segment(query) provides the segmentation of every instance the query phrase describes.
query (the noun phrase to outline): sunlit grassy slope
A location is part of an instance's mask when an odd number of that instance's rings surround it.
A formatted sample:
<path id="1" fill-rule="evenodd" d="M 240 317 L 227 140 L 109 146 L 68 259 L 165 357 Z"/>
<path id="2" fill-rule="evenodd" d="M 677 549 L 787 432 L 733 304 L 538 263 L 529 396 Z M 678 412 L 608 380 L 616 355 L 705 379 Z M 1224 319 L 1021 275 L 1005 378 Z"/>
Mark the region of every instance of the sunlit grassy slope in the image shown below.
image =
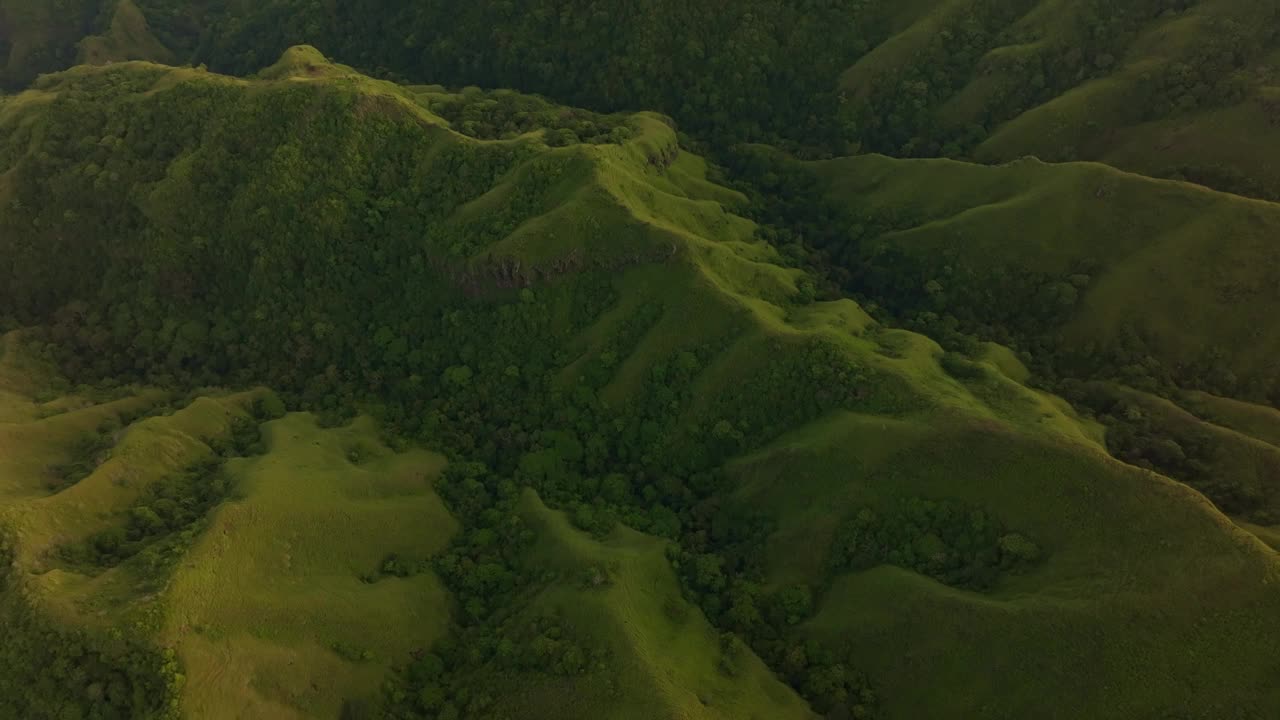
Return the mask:
<path id="1" fill-rule="evenodd" d="M 396 455 L 381 446 L 367 421 L 336 430 L 320 430 L 308 415 L 291 415 L 263 426 L 266 455 L 235 461 L 231 469 L 239 497 L 216 510 L 201 540 L 192 547 L 168 588 L 161 642 L 176 648 L 188 678 L 182 705 L 188 716 L 210 718 L 291 718 L 336 717 L 344 699 L 375 694 L 388 668 L 406 661 L 410 652 L 429 647 L 442 633 L 449 619 L 448 596 L 432 573 L 365 583 L 360 576 L 376 572 L 386 556 L 429 557 L 445 545 L 457 525 L 431 489 L 444 458 L 420 452 Z"/>
<path id="2" fill-rule="evenodd" d="M 127 521 L 130 504 L 151 483 L 213 454 L 208 444 L 226 438 L 230 419 L 245 416 L 247 404 L 262 393 L 201 397 L 171 412 L 124 425 L 107 457 L 86 477 L 58 493 L 36 484 L 71 443 L 68 433 L 157 404 L 164 396 L 150 391 L 37 419 L 39 404 L 26 393 L 40 385 L 39 368 L 7 348 L 0 369 L 6 389 L 0 435 L 5 442 L 0 477 L 4 482 L 3 520 L 16 541 L 16 567 L 30 602 L 62 624 L 98 632 L 110 627 L 128 628 L 156 645 L 174 648 L 188 679 L 179 698 L 184 716 L 208 718 L 336 717 L 344 699 L 376 694 L 388 669 L 435 641 L 449 620 L 448 598 L 432 574 L 365 582 L 389 554 L 427 558 L 446 543 L 457 526 L 431 488 L 444 459 L 424 452 L 395 454 L 383 446 L 367 420 L 334 430 L 320 430 L 308 415 L 292 415 L 262 426 L 266 454 L 229 462 L 234 497 L 214 514 L 159 591 L 135 563 L 94 569 L 65 566 L 55 550 Z"/>
<path id="3" fill-rule="evenodd" d="M 468 137 L 431 109 L 440 93 L 370 80 L 299 47 L 255 80 L 138 63 L 71 70 L 0 104 L 0 128 L 22 139 L 0 147 L 9 167 L 34 174 L 40 128 L 71 121 L 83 90 L 120 115 L 85 136 L 116 172 L 143 175 L 146 191 L 119 192 L 78 218 L 28 190 L 31 214 L 1 209 L 13 253 L 57 253 L 56 262 L 126 264 L 143 236 L 150 265 L 119 274 L 135 287 L 166 296 L 173 271 L 201 262 L 194 286 L 234 298 L 247 322 L 279 321 L 281 342 L 292 341 L 294 317 L 273 318 L 252 304 L 291 277 L 307 277 L 300 307 L 342 318 L 351 337 L 367 335 L 371 320 L 336 271 L 391 257 L 370 296 L 403 309 L 464 292 L 501 301 L 510 286 L 533 286 L 520 302 L 563 301 L 577 272 L 606 270 L 617 301 L 577 329 L 552 328 L 565 362 L 555 381 L 569 390 L 590 367 L 607 370 L 601 395 L 622 414 L 654 397 L 672 409 L 651 448 L 709 445 L 739 434 L 724 504 L 777 521 L 763 549 L 768 584 L 814 583 L 818 613 L 800 628 L 823 644 L 852 645 L 851 663 L 867 671 L 885 717 L 1274 717 L 1278 707 L 1280 571 L 1275 553 L 1183 484 L 1118 463 L 1105 453 L 1099 428 L 1057 399 L 1026 386 L 1027 372 L 1009 351 L 989 346 L 960 378 L 942 369 L 942 347 L 920 335 L 879 325 L 853 301 L 805 302 L 798 269 L 785 267 L 748 221 L 724 209 L 741 198 L 707 181 L 704 162 L 679 149 L 675 131 L 658 115 L 632 115 L 617 142 L 550 144 L 542 131 L 494 141 Z M 131 427 L 119 440 L 123 451 L 68 490 L 43 492 L 30 474 L 67 453 L 67 439 L 51 431 L 26 447 L 41 406 L 5 370 L 0 442 L 21 451 L 0 461 L 6 520 L 19 530 L 21 563 L 44 608 L 71 623 L 140 622 L 153 643 L 175 647 L 188 681 L 178 700 L 189 717 L 332 717 L 342 696 L 371 696 L 388 666 L 438 637 L 451 605 L 432 576 L 359 582 L 389 551 L 432 553 L 447 541 L 454 526 L 428 485 L 443 461 L 424 452 L 390 453 L 366 423 L 324 431 L 306 414 L 264 423 L 265 455 L 228 461 L 236 492 L 215 509 L 153 604 L 138 601 L 123 566 L 92 577 L 52 561 L 41 549 L 112 521 L 111 510 L 139 486 L 111 481 L 122 465 L 140 477 L 195 459 L 255 395 L 212 394 Z M 979 168 L 953 163 L 902 163 L 870 157 L 829 163 L 837 195 L 876 208 L 908 206 L 932 220 L 879 239 L 924 252 L 953 249 L 1054 271 L 1085 251 L 1104 263 L 1066 332 L 1104 334 L 1162 300 L 1184 303 L 1166 324 L 1170 354 L 1198 352 L 1192 329 L 1235 344 L 1266 311 L 1260 275 L 1242 274 L 1241 321 L 1217 317 L 1216 260 L 1186 204 L 1215 224 L 1234 223 L 1252 241 L 1233 244 L 1233 262 L 1250 270 L 1266 260 L 1270 207 L 1085 165 Z M 496 703 L 512 717 L 806 718 L 809 710 L 755 656 L 743 652 L 737 678 L 719 673 L 715 631 L 680 594 L 661 541 L 622 527 L 597 542 L 526 494 L 520 514 L 536 533 L 530 560 L 554 579 L 511 614 L 557 609 L 611 652 L 612 669 L 574 681 L 522 676 L 494 677 Z M 825 563 L 835 529 L 856 510 L 905 498 L 963 499 L 1039 545 L 1044 557 L 981 592 L 952 588 L 903 568 L 827 574 Z M 111 124 L 154 111 L 167 120 L 189 119 L 173 153 L 155 168 L 103 142 Z M 92 278 L 50 287 L 32 303 L 113 296 Z M 673 356 L 689 369 L 686 401 L 651 380 Z M 232 152 L 269 107 L 279 114 L 247 163 Z M 256 228 L 289 207 L 289 245 Z M 380 184 L 381 160 L 407 157 L 404 182 Z M 64 415 L 87 426 L 118 408 L 107 403 Z M 1268 368 L 1267 352 L 1248 346 L 1240 371 Z M 77 223 L 92 223 L 97 244 L 70 245 Z M 613 581 L 582 585 L 580 570 L 602 565 Z M 1145 251 L 1170 279 L 1146 285 Z M 1172 250 L 1150 251 L 1151 228 L 1167 231 Z M 143 408 L 161 401 L 139 390 L 120 402 Z M 382 210 L 403 220 L 399 236 L 384 232 Z M 467 183 L 442 189 L 435 179 L 467 173 Z M 1177 292 L 1200 292 L 1202 314 Z M 635 333 L 627 327 L 644 311 L 653 317 Z M 138 135 L 110 135 L 132 149 Z"/>
<path id="4" fill-rule="evenodd" d="M 613 718 L 631 720 L 666 717 L 712 720 L 814 717 L 803 701 L 746 648 L 740 647 L 734 675 L 722 671 L 720 637 L 697 610 L 682 598 L 678 581 L 665 555 L 665 541 L 621 527 L 600 541 L 573 528 L 563 514 L 549 509 L 530 491 L 521 500 L 520 514 L 539 539 L 530 551 L 532 566 L 557 578 L 530 602 L 525 614 L 552 613 L 566 618 L 573 630 L 609 652 L 607 675 L 593 674 L 553 683 L 537 676 L 497 676 L 490 681 L 500 690 L 497 716 L 536 718 Z"/>

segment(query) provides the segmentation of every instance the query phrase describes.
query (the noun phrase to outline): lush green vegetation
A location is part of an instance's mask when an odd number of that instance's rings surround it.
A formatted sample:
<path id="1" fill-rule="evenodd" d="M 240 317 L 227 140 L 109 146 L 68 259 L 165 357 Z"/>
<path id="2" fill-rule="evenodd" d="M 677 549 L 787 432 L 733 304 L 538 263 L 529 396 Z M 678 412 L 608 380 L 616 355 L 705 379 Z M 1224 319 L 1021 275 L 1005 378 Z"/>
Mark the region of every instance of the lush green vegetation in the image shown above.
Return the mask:
<path id="1" fill-rule="evenodd" d="M 0 345 L 0 518 L 12 531 L 0 610 L 17 630 L 5 667 L 35 658 L 58 668 L 38 681 L 13 671 L 13 711 L 26 716 L 142 717 L 643 718 L 1038 716 L 1211 715 L 1226 706 L 1262 718 L 1275 711 L 1276 554 L 1263 543 L 1280 517 L 1274 423 L 1258 403 L 1275 402 L 1270 312 L 1272 205 L 1089 165 L 1022 162 L 997 167 L 870 156 L 806 163 L 752 140 L 819 157 L 864 145 L 909 154 L 982 154 L 1002 128 L 1081 84 L 1110 78 L 1122 52 L 1184 8 L 1132 1 L 1110 15 L 1092 4 L 1067 26 L 1090 58 L 1045 41 L 1022 71 L 1054 72 L 1022 96 L 994 93 L 981 121 L 958 126 L 942 119 L 1012 38 L 1031 43 L 1038 4 L 989 2 L 893 9 L 874 3 L 737 3 L 706 38 L 712 7 L 557 9 L 533 2 L 457 8 L 275 2 L 249 6 L 137 1 L 157 39 L 182 56 L 253 78 L 134 61 L 49 74 L 0 103 L 0 306 L 16 333 Z M 1178 88 L 1235 71 L 1157 82 L 1178 108 L 1156 106 L 1150 119 L 1253 99 L 1247 82 L 1224 96 Z M 514 92 L 391 84 L 329 61 L 304 38 L 384 77 L 525 88 L 589 105 L 584 111 Z M 908 65 L 832 80 L 862 54 L 878 64 L 927 20 L 945 27 Z M 1262 33 L 1223 67 L 1248 64 L 1272 42 Z M 41 358 L 108 399 L 29 368 Z M 688 152 L 690 144 L 714 151 L 719 169 Z"/>
<path id="2" fill-rule="evenodd" d="M 227 498 L 233 489 L 222 467 L 226 459 L 262 451 L 257 422 L 245 416 L 232 419 L 229 439 L 216 439 L 209 443 L 219 453 L 179 472 L 150 483 L 135 499 L 124 515 L 125 523 L 99 531 L 77 543 L 60 549 L 60 556 L 69 563 L 103 567 L 112 567 L 140 554 L 147 572 L 153 574 L 169 567 L 181 557 L 204 527 L 204 520 L 211 509 Z M 82 450 L 77 442 L 76 453 Z"/>
<path id="3" fill-rule="evenodd" d="M 91 636 L 46 618 L 11 583 L 13 555 L 6 545 L 0 559 L 3 563 L 0 579 L 0 616 L 4 623 L 6 641 L 0 649 L 0 669 L 4 670 L 0 685 L 0 712 L 7 716 L 29 718 L 81 717 L 105 720 L 124 720 L 128 718 L 156 718 L 169 716 L 169 702 L 181 683 L 178 665 L 172 655 L 163 655 L 136 638 Z"/>
<path id="4" fill-rule="evenodd" d="M 840 526 L 829 561 L 835 569 L 867 569 L 884 564 L 899 565 L 936 578 L 949 585 L 985 590 L 995 584 L 1000 574 L 1039 559 L 1040 551 L 1036 544 L 1019 533 L 1006 532 L 999 521 L 980 509 L 967 509 L 953 503 L 914 499 L 885 517 L 869 508 L 862 509 Z"/>
<path id="5" fill-rule="evenodd" d="M 72 485 L 88 476 L 105 460 L 114 444 L 114 434 L 120 429 L 109 421 L 101 425 L 94 431 L 81 434 L 70 449 L 71 459 L 67 462 L 58 464 L 51 469 L 50 490 L 56 491 Z"/>

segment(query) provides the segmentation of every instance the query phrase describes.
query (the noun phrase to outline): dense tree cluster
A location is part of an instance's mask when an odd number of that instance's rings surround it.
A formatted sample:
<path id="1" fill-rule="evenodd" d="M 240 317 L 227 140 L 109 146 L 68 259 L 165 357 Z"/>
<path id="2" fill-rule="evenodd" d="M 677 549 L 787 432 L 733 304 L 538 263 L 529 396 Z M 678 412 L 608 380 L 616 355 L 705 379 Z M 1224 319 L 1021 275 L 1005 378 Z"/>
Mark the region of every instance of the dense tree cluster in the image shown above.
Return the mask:
<path id="1" fill-rule="evenodd" d="M 101 636 L 68 629 L 52 622 L 32 606 L 19 584 L 8 577 L 13 571 L 13 555 L 9 538 L 0 538 L 0 624 L 4 629 L 4 642 L 0 642 L 0 716 L 16 718 L 83 718 L 87 720 L 156 720 L 173 717 L 177 689 L 182 681 L 173 652 L 162 653 L 133 640 Z"/>
<path id="2" fill-rule="evenodd" d="M 537 97 L 506 90 L 483 92 L 476 88 L 469 88 L 456 95 L 434 94 L 424 103 L 431 112 L 449 121 L 454 130 L 479 139 L 511 139 L 532 131 L 545 130 L 544 140 L 551 146 L 561 146 L 582 143 L 597 144 L 610 143 L 619 144 L 632 137 L 633 132 L 627 124 L 625 115 L 603 115 L 584 110 L 559 106 Z"/>
<path id="3" fill-rule="evenodd" d="M 227 6 L 209 1 L 138 0 L 158 37 L 187 60 L 239 75 L 256 72 L 293 44 L 310 44 L 361 69 L 396 79 L 491 87 L 513 87 L 604 112 L 651 109 L 677 117 L 685 129 L 712 143 L 769 142 L 824 151 L 842 150 L 850 130 L 840 126 L 836 115 L 842 101 L 835 80 L 854 60 L 887 35 L 886 4 L 872 0 L 753 0 L 731 4 L 666 0 L 642 5 L 600 1 L 569 4 L 535 0 L 459 5 L 446 3 L 404 5 L 383 0 L 363 0 L 335 4 L 314 0 L 280 0 L 248 6 Z M 788 102 L 760 102 L 761 97 L 787 97 Z"/>
<path id="4" fill-rule="evenodd" d="M 420 652 L 387 684 L 385 696 L 378 706 L 348 708 L 349 717 L 424 718 L 483 718 L 495 699 L 483 680 L 485 673 L 544 673 L 556 676 L 573 676 L 606 669 L 607 651 L 576 632 L 567 617 L 550 607 L 529 612 L 516 600 L 533 598 L 552 578 L 530 566 L 527 552 L 535 536 L 515 510 L 521 487 L 477 462 L 458 461 L 447 466 L 436 487 L 463 527 L 447 550 L 432 560 L 389 557 L 381 565 L 380 574 L 406 576 L 432 568 L 452 593 L 460 612 L 450 635 L 427 651 Z"/>
<path id="5" fill-rule="evenodd" d="M 879 512 L 871 508 L 860 509 L 839 527 L 828 561 L 833 571 L 860 570 L 883 564 L 890 564 L 910 569 L 956 587 L 981 590 L 991 588 L 1003 573 L 1017 570 L 1039 559 L 1041 552 L 1036 544 L 1021 534 L 1009 531 L 988 512 L 949 501 L 912 498 Z"/>
<path id="6" fill-rule="evenodd" d="M 436 444 L 455 458 L 439 490 L 465 529 L 432 566 L 460 604 L 455 650 L 445 653 L 444 701 L 425 700 L 411 670 L 388 703 L 404 717 L 483 714 L 484 692 L 469 685 L 473 670 L 534 653 L 539 665 L 575 672 L 597 653 L 579 641 L 507 628 L 512 608 L 533 586 L 520 557 L 528 536 L 512 508 L 520 487 L 532 487 L 587 531 L 604 535 L 617 521 L 677 541 L 692 553 L 730 558 L 729 573 L 742 577 L 750 553 L 733 551 L 736 521 L 715 521 L 725 459 L 841 406 L 902 410 L 911 395 L 822 340 L 784 349 L 741 373 L 732 391 L 700 404 L 693 390 L 741 330 L 684 344 L 657 358 L 622 404 L 610 407 L 600 397 L 624 361 L 668 310 L 658 302 L 645 303 L 614 324 L 601 347 L 570 353 L 571 339 L 601 321 L 618 300 L 609 272 L 588 268 L 533 287 L 505 288 L 501 273 L 481 282 L 457 273 L 449 257 L 475 257 L 537 208 L 556 168 L 527 143 L 448 143 L 401 114 L 369 112 L 359 97 L 334 90 L 283 90 L 258 98 L 230 86 L 193 82 L 126 104 L 92 100 L 146 84 L 109 68 L 60 96 L 40 137 L 35 155 L 18 164 L 17 203 L 1 214 L 16 252 L 8 257 L 32 280 L 2 290 L 25 320 L 48 323 L 45 339 L 64 350 L 64 368 L 75 377 L 177 384 L 267 382 L 296 404 L 338 418 L 360 405 L 378 415 L 392 434 Z M 126 528 L 90 542 L 81 560 L 110 564 L 179 536 L 219 493 L 203 496 L 177 478 L 142 498 Z M 800 588 L 774 598 L 746 579 L 711 617 L 775 659 L 801 641 L 784 632 L 812 611 Z M 787 677 L 816 702 L 849 708 L 864 705 L 865 684 L 843 658 L 814 646 L 796 650 Z M 519 174 L 508 207 L 478 223 L 451 223 L 451 212 L 513 176 Z M 96 271 L 52 283 L 56 268 L 47 249 L 72 233 Z M 390 558 L 364 578 L 422 571 L 421 559 Z M 168 496 L 169 489 L 193 502 L 190 513 L 169 512 Z M 78 199 L 89 192 L 102 204 L 86 207 Z M 524 636 L 511 652 L 502 643 Z"/>
<path id="7" fill-rule="evenodd" d="M 815 612 L 821 589 L 801 584 L 766 589 L 762 563 L 766 541 L 774 528 L 767 517 L 722 506 L 718 499 L 708 499 L 696 507 L 680 546 L 672 546 L 669 555 L 687 596 L 724 634 L 720 671 L 734 674 L 739 638 L 819 711 L 831 717 L 872 718 L 878 700 L 866 677 L 857 668 L 851 648 L 807 638 L 799 632 L 799 625 Z"/>
<path id="8" fill-rule="evenodd" d="M 663 1 L 642 6 L 599 0 L 567 6 L 542 0 L 513 0 L 462 7 L 452 3 L 405 4 L 379 0 L 284 0 L 240 5 L 213 1 L 137 0 L 154 34 L 182 60 L 243 76 L 261 70 L 292 45 L 309 44 L 365 71 L 395 80 L 520 89 L 602 112 L 650 109 L 670 114 L 693 139 L 719 151 L 741 142 L 767 142 L 811 157 L 843 154 L 861 149 L 903 156 L 966 156 L 1002 124 L 1085 83 L 1119 72 L 1128 54 L 1150 30 L 1194 8 L 1189 0 L 1090 0 L 1062 9 L 1060 20 L 1047 29 L 1027 20 L 1040 5 L 1034 0 L 980 0 L 935 9 L 937 27 L 923 45 L 884 68 L 863 87 L 841 89 L 842 73 L 894 32 L 895 6 L 883 0 L 750 0 L 727 9 L 715 3 Z M 1143 79 L 1127 117 L 1109 120 L 1133 124 L 1239 102 L 1256 91 L 1255 65 L 1276 42 L 1280 18 L 1273 3 L 1223 9 L 1196 18 L 1197 42 L 1174 50 Z M 114 3 L 97 0 L 58 0 L 66 22 L 45 22 L 48 37 L 7 81 L 11 88 L 72 63 L 75 40 L 108 26 Z M 529 102 L 510 94 L 472 103 L 455 127 L 476 137 L 496 138 L 525 132 L 538 111 L 510 106 Z M 602 140 L 617 128 L 579 117 L 538 121 L 553 145 Z M 1225 190 L 1272 198 L 1280 191 L 1255 178 L 1232 178 L 1228 168 L 1202 168 L 1193 172 L 1167 171 Z M 1072 160 L 1086 149 L 1067 145 L 1039 150 L 1047 160 Z M 1086 143 L 1106 128 L 1088 128 Z"/>
<path id="9" fill-rule="evenodd" d="M 846 111 L 855 117 L 863 149 L 908 157 L 936 156 L 943 153 L 957 154 L 985 139 L 987 128 L 980 125 L 957 130 L 943 126 L 938 116 L 938 108 L 969 83 L 984 55 L 1003 41 L 1005 29 L 1035 4 L 1032 0 L 973 0 L 961 11 L 955 13 L 941 32 L 934 33 L 926 46 L 917 52 L 906 66 L 886 68 L 884 73 L 876 77 L 866 97 Z"/>
<path id="10" fill-rule="evenodd" d="M 1152 120 L 1208 107 L 1218 107 L 1239 102 L 1253 92 L 1256 79 L 1252 77 L 1249 66 L 1274 47 L 1280 36 L 1280 7 L 1272 3 L 1260 3 L 1245 16 L 1233 17 L 1211 17 L 1206 20 L 1190 54 L 1162 67 L 1152 80 L 1151 98 L 1138 106 L 1144 113 L 1144 119 Z M 1276 188 L 1268 188 L 1272 192 L 1280 191 Z"/>
<path id="11" fill-rule="evenodd" d="M 1107 448 L 1114 456 L 1134 465 L 1177 479 L 1199 490 L 1225 513 L 1267 526 L 1280 518 L 1280 505 L 1268 484 L 1252 482 L 1253 478 L 1228 461 L 1229 454 L 1241 452 L 1239 447 L 1228 447 L 1205 426 L 1197 422 L 1179 421 L 1151 408 L 1154 401 L 1144 403 L 1132 392 L 1108 383 L 1068 381 L 1061 384 L 1060 392 L 1079 407 L 1086 409 L 1107 427 Z M 1274 471 L 1268 467 L 1260 471 L 1265 476 Z"/>

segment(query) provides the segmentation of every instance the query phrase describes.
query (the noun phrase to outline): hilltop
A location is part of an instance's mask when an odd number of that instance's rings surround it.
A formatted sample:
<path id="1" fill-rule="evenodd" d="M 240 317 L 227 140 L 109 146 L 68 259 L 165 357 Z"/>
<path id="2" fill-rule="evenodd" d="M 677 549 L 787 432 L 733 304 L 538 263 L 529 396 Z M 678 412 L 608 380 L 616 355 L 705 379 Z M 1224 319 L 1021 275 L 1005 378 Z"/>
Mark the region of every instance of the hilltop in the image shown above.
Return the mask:
<path id="1" fill-rule="evenodd" d="M 356 717 L 919 717 L 953 713 L 999 717 L 1128 717 L 1145 713 L 1268 718 L 1278 708 L 1274 622 L 1280 603 L 1273 519 L 1238 516 L 1218 498 L 1107 454 L 1111 433 L 1058 397 L 1033 386 L 1017 355 L 992 343 L 962 353 L 873 317 L 851 298 L 818 299 L 818 279 L 744 214 L 754 199 L 722 184 L 661 114 L 598 114 L 527 95 L 379 81 L 297 46 L 251 78 L 133 61 L 50 74 L 0 105 L 0 300 L 22 332 L 4 336 L 0 415 L 6 530 L 5 618 L 24 618 L 5 653 L 5 712 L 34 717 L 95 709 L 104 716 Z M 1275 438 L 1265 409 L 1203 394 L 1184 400 L 1242 444 Z M 869 204 L 926 205 L 893 183 L 893 167 L 855 194 Z M 1019 170 L 1090 187 L 1107 169 L 1032 165 Z M 838 193 L 845 163 L 893 163 L 874 156 L 809 168 Z M 973 197 L 1019 193 L 1017 180 L 974 184 Z M 1201 192 L 1140 178 L 1156 195 Z M 1124 397 L 1156 417 L 1160 398 Z M 1099 260 L 1123 273 L 1125 247 Z M 32 667 L 73 668 L 42 681 Z M 935 212 L 964 216 L 965 197 Z"/>

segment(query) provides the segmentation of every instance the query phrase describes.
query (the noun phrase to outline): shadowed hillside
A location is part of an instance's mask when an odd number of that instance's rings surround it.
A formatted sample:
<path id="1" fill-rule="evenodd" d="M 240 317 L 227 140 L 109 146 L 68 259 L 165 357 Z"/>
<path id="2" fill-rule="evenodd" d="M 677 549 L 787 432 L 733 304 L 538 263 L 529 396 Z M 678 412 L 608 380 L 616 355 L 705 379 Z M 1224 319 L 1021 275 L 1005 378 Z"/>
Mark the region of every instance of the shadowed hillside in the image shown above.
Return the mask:
<path id="1" fill-rule="evenodd" d="M 1144 174 L 1183 179 L 1250 196 L 1280 199 L 1280 184 L 1275 174 L 1275 65 L 1280 37 L 1280 6 L 1273 2 L 1128 0 L 1118 3 L 981 0 L 935 3 L 904 22 L 898 32 L 850 67 L 840 84 L 855 97 L 865 149 L 901 156 L 964 155 L 986 162 L 1003 162 L 1030 154 L 1049 161 L 1098 160 Z"/>
<path id="2" fill-rule="evenodd" d="M 1099 164 L 1047 164 L 1028 159 L 993 168 L 944 160 L 895 160 L 881 156 L 863 156 L 812 166 L 853 227 L 823 248 L 861 277 L 853 281 L 867 295 L 890 299 L 906 312 L 951 313 L 971 324 L 986 326 L 988 334 L 1047 343 L 1060 366 L 1109 364 L 1108 371 L 1138 383 L 1145 374 L 1205 385 L 1219 392 L 1266 400 L 1274 393 L 1276 342 L 1269 320 L 1280 306 L 1273 280 L 1280 269 L 1280 206 L 1209 191 L 1190 184 L 1147 179 Z M 1160 366 L 1131 372 L 1114 350 L 1138 343 Z"/>
<path id="3" fill-rule="evenodd" d="M 565 8 L 536 0 L 457 7 L 449 3 L 407 5 L 371 0 L 334 5 L 312 0 L 281 0 L 252 4 L 141 0 L 89 3 L 58 9 L 6 0 L 0 49 L 7 49 L 6 84 L 19 88 L 37 72 L 60 69 L 78 61 L 171 57 L 239 74 L 256 72 L 289 46 L 305 42 L 365 71 L 397 79 L 523 89 L 600 111 L 654 109 L 676 118 L 684 130 L 717 148 L 740 142 L 769 142 L 824 156 L 858 150 L 913 157 L 944 155 L 997 163 L 1032 154 L 1050 161 L 1097 160 L 1151 176 L 1177 178 L 1252 197 L 1280 198 L 1275 164 L 1279 8 L 1273 0 L 1063 2 L 1052 0 L 934 0 L 898 5 L 876 0 L 809 2 L 755 0 L 726 8 L 699 2 L 637 6 L 617 3 Z"/>

